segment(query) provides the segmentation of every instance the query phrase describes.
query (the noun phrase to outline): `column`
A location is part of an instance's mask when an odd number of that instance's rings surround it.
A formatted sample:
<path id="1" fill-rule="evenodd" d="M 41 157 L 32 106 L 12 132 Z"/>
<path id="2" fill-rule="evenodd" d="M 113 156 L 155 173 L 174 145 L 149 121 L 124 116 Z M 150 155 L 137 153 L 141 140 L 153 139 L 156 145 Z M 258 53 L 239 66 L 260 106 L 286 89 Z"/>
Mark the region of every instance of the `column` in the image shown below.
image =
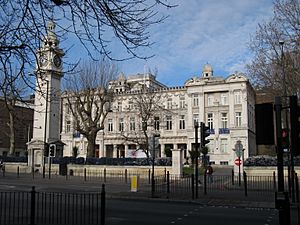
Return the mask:
<path id="1" fill-rule="evenodd" d="M 123 145 L 125 146 L 125 159 L 127 157 L 128 153 L 128 144 Z"/>
<path id="2" fill-rule="evenodd" d="M 98 131 L 100 132 L 100 136 L 101 138 L 100 137 L 99 152 L 99 158 L 104 157 L 104 131 L 102 130 Z"/>
<path id="3" fill-rule="evenodd" d="M 182 154 L 182 150 L 180 149 L 172 149 L 172 171 L 173 175 L 180 176 L 182 175 L 183 171 L 183 165 Z"/>
<path id="4" fill-rule="evenodd" d="M 161 143 L 161 149 L 160 147 L 161 157 L 166 157 L 165 152 L 165 145 Z"/>
<path id="5" fill-rule="evenodd" d="M 117 153 L 118 149 L 117 151 L 117 145 L 113 145 L 113 158 L 117 158 Z"/>

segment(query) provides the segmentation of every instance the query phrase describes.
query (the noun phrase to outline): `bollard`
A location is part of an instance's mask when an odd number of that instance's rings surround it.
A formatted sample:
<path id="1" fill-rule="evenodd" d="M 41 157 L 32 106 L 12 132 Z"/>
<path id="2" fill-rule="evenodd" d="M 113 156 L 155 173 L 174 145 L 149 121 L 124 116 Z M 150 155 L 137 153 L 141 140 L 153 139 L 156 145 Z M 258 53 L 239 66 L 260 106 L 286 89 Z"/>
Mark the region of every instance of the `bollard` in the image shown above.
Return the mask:
<path id="1" fill-rule="evenodd" d="M 125 183 L 127 183 L 127 169 L 125 169 Z"/>
<path id="2" fill-rule="evenodd" d="M 31 204 L 30 219 L 30 225 L 35 225 L 35 196 L 36 192 L 35 190 L 35 186 L 32 186 L 31 195 Z"/>
<path id="3" fill-rule="evenodd" d="M 84 168 L 84 181 L 86 181 L 86 168 Z"/>
<path id="4" fill-rule="evenodd" d="M 234 170 L 231 171 L 232 185 L 234 185 Z"/>
<path id="5" fill-rule="evenodd" d="M 170 193 L 170 175 L 168 170 L 167 173 L 167 193 Z"/>
<path id="6" fill-rule="evenodd" d="M 191 179 L 192 193 L 192 199 L 196 198 L 195 197 L 195 190 L 194 187 L 195 189 L 194 185 L 195 185 L 194 181 L 195 183 L 194 178 L 194 174 L 191 174 Z"/>
<path id="7" fill-rule="evenodd" d="M 106 168 L 104 168 L 104 183 L 106 183 Z"/>
<path id="8" fill-rule="evenodd" d="M 105 225 L 105 184 L 102 184 L 101 197 L 101 223 L 99 224 L 104 225 Z"/>
<path id="9" fill-rule="evenodd" d="M 247 175 L 245 171 L 243 172 L 244 186 L 244 191 L 246 198 L 247 196 Z"/>

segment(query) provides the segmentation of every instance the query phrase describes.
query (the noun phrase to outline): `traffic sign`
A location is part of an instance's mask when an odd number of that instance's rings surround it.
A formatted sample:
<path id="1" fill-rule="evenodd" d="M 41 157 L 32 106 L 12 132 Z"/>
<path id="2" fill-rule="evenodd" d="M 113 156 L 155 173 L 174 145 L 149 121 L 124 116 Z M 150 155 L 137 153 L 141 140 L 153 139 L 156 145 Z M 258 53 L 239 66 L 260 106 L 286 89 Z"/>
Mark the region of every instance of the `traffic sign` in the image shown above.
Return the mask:
<path id="1" fill-rule="evenodd" d="M 236 164 L 234 165 L 240 166 L 242 163 L 240 158 L 236 158 L 238 159 L 235 159 L 234 163 Z"/>

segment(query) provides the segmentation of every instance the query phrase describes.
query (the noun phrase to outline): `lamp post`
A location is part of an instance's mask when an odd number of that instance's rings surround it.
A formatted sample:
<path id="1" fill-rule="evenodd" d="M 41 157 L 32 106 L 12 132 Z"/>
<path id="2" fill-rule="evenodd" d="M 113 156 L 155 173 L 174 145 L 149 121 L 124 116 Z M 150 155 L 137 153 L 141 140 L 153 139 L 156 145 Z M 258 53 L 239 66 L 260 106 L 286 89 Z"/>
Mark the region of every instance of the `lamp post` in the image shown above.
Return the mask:
<path id="1" fill-rule="evenodd" d="M 153 145 L 152 160 L 152 174 L 151 179 L 152 177 L 151 182 L 151 194 L 152 198 L 154 198 L 155 190 L 155 181 L 154 177 L 155 179 L 154 172 L 155 156 L 155 140 L 156 136 L 158 138 L 161 136 L 158 134 L 153 134 Z"/>
<path id="2" fill-rule="evenodd" d="M 198 181 L 199 177 L 198 168 L 198 157 L 199 151 L 198 146 L 199 148 L 198 139 L 198 132 L 199 124 L 196 120 L 194 124 L 195 132 L 195 156 L 196 154 L 195 161 L 195 179 L 196 191 L 195 195 L 196 193 L 196 200 L 198 197 Z"/>

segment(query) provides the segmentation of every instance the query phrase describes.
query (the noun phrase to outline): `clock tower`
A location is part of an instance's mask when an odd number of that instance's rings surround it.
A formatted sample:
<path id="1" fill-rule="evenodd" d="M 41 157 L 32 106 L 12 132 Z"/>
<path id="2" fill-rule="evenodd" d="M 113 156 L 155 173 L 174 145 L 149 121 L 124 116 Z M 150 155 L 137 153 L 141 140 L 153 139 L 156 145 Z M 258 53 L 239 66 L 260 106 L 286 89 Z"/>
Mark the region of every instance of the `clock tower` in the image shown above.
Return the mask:
<path id="1" fill-rule="evenodd" d="M 34 115 L 33 138 L 28 144 L 29 161 L 33 168 L 36 166 L 40 166 L 44 165 L 44 155 L 47 156 L 46 152 L 48 152 L 49 144 L 54 144 L 61 143 L 60 138 L 60 106 L 61 78 L 63 77 L 62 66 L 62 58 L 64 54 L 63 50 L 59 48 L 59 41 L 55 32 L 55 23 L 49 20 L 47 28 L 47 34 L 43 39 L 42 46 L 37 51 L 37 60 L 35 73 L 36 79 L 36 85 L 34 109 Z M 56 148 L 56 153 L 62 155 L 62 149 Z"/>

